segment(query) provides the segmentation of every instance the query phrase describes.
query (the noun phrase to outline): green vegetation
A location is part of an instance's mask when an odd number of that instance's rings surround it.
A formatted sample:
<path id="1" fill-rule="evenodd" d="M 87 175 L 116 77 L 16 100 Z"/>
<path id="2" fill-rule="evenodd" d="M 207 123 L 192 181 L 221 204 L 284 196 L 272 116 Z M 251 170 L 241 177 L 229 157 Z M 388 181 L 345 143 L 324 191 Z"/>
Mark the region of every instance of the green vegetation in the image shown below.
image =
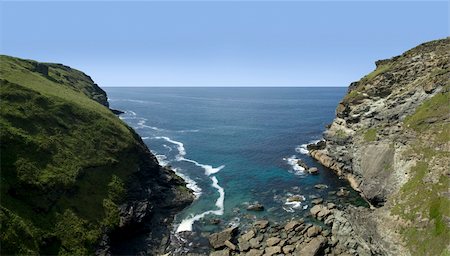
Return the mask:
<path id="1" fill-rule="evenodd" d="M 354 89 L 344 97 L 344 101 L 348 102 L 352 102 L 354 103 L 360 101 L 366 97 L 358 90 L 360 89 Z"/>
<path id="2" fill-rule="evenodd" d="M 449 92 L 444 91 L 427 100 L 417 109 L 415 113 L 404 120 L 408 127 L 419 134 L 415 143 L 410 151 L 404 154 L 419 159 L 415 166 L 411 170 L 411 178 L 404 184 L 396 198 L 396 204 L 392 212 L 413 224 L 404 227 L 401 232 L 408 247 L 414 255 L 447 255 L 446 247 L 450 238 L 450 229 L 445 218 L 450 218 L 450 200 L 445 196 L 450 182 L 450 178 L 442 172 L 442 168 L 447 168 L 450 157 L 448 150 L 449 134 L 448 115 Z"/>
<path id="3" fill-rule="evenodd" d="M 335 134 L 338 138 L 343 139 L 347 138 L 348 136 L 346 132 L 340 129 L 336 131 Z"/>
<path id="4" fill-rule="evenodd" d="M 1 254 L 59 254 L 82 255 L 91 254 L 103 231 L 118 226 L 118 206 L 125 196 L 127 180 L 138 165 L 138 153 L 142 150 L 135 133 L 109 110 L 105 105 L 105 94 L 83 73 L 61 65 L 53 64 L 45 64 L 48 68 L 48 74 L 38 68 L 37 62 L 4 56 L 0 56 L 0 105 L 1 161 Z"/>
<path id="5" fill-rule="evenodd" d="M 377 138 L 377 129 L 375 128 L 371 128 L 367 130 L 364 134 L 364 140 L 367 142 L 371 142 L 376 140 Z"/>
<path id="6" fill-rule="evenodd" d="M 444 92 L 439 93 L 430 99 L 426 101 L 418 108 L 414 114 L 404 119 L 404 123 L 409 127 L 417 131 L 422 131 L 430 127 L 431 124 L 441 121 L 446 119 L 450 113 L 450 92 L 444 88 Z M 439 123 L 443 125 L 443 121 Z"/>
<path id="7" fill-rule="evenodd" d="M 372 72 L 362 78 L 362 81 L 366 82 L 370 82 L 371 81 L 376 77 L 379 75 L 384 73 L 390 69 L 392 65 L 392 64 L 387 63 L 389 64 L 384 64 L 379 66 Z"/>

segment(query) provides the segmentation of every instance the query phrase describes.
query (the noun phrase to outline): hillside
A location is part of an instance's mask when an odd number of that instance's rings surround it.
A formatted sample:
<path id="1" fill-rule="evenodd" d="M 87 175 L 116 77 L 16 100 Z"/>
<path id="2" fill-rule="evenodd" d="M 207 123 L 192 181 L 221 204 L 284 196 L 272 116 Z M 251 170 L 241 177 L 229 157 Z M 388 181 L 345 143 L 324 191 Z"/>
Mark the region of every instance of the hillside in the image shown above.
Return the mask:
<path id="1" fill-rule="evenodd" d="M 167 232 L 167 228 L 159 224 L 162 217 L 168 218 L 188 204 L 193 198 L 183 181 L 170 170 L 161 167 L 137 134 L 109 110 L 106 93 L 95 84 L 90 77 L 79 71 L 60 64 L 43 63 L 0 55 L 0 86 L 1 178 L 1 254 L 71 254 L 81 255 L 110 252 L 125 253 L 123 244 L 128 244 L 126 250 L 151 252 L 159 247 L 158 243 Z M 152 237 L 153 244 L 138 243 L 143 237 Z"/>
<path id="2" fill-rule="evenodd" d="M 349 180 L 353 187 L 360 192 L 375 208 L 370 211 L 356 210 L 348 213 L 353 225 L 361 230 L 361 236 L 375 240 L 379 239 L 376 246 L 386 254 L 393 255 L 448 255 L 450 251 L 450 200 L 449 196 L 450 128 L 450 38 L 423 43 L 397 57 L 385 60 L 377 61 L 375 70 L 357 82 L 351 84 L 347 94 L 336 109 L 336 117 L 324 133 L 324 142 L 309 146 L 311 156 Z"/>

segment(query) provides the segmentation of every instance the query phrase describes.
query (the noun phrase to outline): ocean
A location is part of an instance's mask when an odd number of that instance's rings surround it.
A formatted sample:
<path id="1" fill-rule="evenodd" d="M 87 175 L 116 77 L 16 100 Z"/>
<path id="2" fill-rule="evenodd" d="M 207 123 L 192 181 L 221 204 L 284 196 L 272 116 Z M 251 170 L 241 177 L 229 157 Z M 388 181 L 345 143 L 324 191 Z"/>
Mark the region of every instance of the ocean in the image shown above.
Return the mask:
<path id="1" fill-rule="evenodd" d="M 345 181 L 340 179 L 330 170 L 323 167 L 307 155 L 306 144 L 321 139 L 325 126 L 333 120 L 336 106 L 346 92 L 346 88 L 315 88 L 311 87 L 289 88 L 128 88 L 111 87 L 106 89 L 111 107 L 126 112 L 119 117 L 134 128 L 158 159 L 161 165 L 169 165 L 188 183 L 188 187 L 194 191 L 196 198 L 192 204 L 175 217 L 174 233 L 184 231 L 213 232 L 229 225 L 246 225 L 255 219 L 264 218 L 274 221 L 281 221 L 296 217 L 307 216 L 313 200 L 318 198 L 341 205 L 346 204 L 364 205 L 364 201 Z M 311 167 L 318 167 L 319 175 L 310 175 L 297 163 L 296 159 L 301 159 Z M 263 211 L 248 211 L 247 206 L 259 201 L 264 207 Z M 345 197 L 338 197 L 335 192 L 343 188 L 351 192 Z M 300 202 L 288 202 L 288 198 L 297 195 L 305 200 Z M 314 188 L 317 183 L 326 185 L 325 189 Z"/>

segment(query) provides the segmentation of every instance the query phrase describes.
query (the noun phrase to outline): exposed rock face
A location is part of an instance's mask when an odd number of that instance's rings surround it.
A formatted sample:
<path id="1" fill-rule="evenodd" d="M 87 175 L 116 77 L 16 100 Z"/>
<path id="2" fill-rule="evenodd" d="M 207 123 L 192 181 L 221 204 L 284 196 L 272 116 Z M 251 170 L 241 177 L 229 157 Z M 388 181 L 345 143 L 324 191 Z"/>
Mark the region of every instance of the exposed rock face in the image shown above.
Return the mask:
<path id="1" fill-rule="evenodd" d="M 355 225 L 372 226 L 367 229 L 362 228 L 364 233 L 371 232 L 370 236 L 379 238 L 379 245 L 384 253 L 406 255 L 411 254 L 409 250 L 402 248 L 404 240 L 411 251 L 418 249 L 415 238 L 402 232 L 403 239 L 399 239 L 399 231 L 410 228 L 418 228 L 420 221 L 428 221 L 423 219 L 433 207 L 430 202 L 437 196 L 440 204 L 449 206 L 448 195 L 448 175 L 444 175 L 449 161 L 448 150 L 449 146 L 448 137 L 439 137 L 439 134 L 448 134 L 450 116 L 449 110 L 450 62 L 450 39 L 446 38 L 422 44 L 396 57 L 375 62 L 377 67 L 375 71 L 350 85 L 348 93 L 336 108 L 336 117 L 324 134 L 324 141 L 308 147 L 311 156 L 343 177 L 374 206 L 380 208 L 365 215 L 373 219 L 367 223 L 358 223 L 357 219 L 352 220 Z M 423 163 L 434 178 L 435 182 L 428 181 L 416 171 Z M 412 199 L 418 194 L 411 189 L 434 191 L 426 197 Z M 447 246 L 441 245 L 434 253 L 441 253 Z M 430 245 L 424 255 L 433 255 Z M 446 188 L 434 188 L 439 184 L 447 184 Z M 448 221 L 442 226 L 447 232 L 449 227 Z M 399 216 L 400 220 L 391 216 L 391 212 Z M 426 231 L 421 231 L 423 236 L 430 237 Z M 438 235 L 439 239 L 449 238 Z M 414 186 L 409 184 L 416 180 Z M 397 206 L 395 202 L 403 203 Z M 436 216 L 442 216 L 440 211 Z M 355 216 L 360 214 L 354 211 Z M 415 201 L 422 200 L 420 204 Z"/>
<path id="2" fill-rule="evenodd" d="M 376 242 L 382 239 L 370 236 L 373 227 L 369 227 L 368 231 L 358 228 L 362 222 L 368 221 L 370 214 L 366 208 L 358 208 L 352 207 L 345 209 L 337 209 L 333 203 L 328 203 L 325 205 L 317 205 L 310 210 L 312 216 L 317 221 L 314 225 L 305 223 L 303 219 L 295 219 L 283 224 L 271 223 L 265 221 L 263 226 L 260 225 L 262 221 L 256 221 L 251 228 L 242 231 L 239 235 L 236 228 L 230 228 L 210 236 L 210 242 L 213 250 L 210 255 L 284 255 L 288 256 L 295 255 L 303 256 L 308 255 L 312 256 L 319 255 L 385 255 L 381 245 Z M 237 247 L 233 246 L 226 246 L 231 241 L 237 241 Z"/>

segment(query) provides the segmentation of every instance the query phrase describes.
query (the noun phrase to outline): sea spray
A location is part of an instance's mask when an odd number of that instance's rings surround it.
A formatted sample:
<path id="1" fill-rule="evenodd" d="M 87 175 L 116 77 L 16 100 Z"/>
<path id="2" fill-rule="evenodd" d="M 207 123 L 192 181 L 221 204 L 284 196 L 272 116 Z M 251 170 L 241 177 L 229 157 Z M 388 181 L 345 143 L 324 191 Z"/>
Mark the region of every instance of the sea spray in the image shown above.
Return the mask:
<path id="1" fill-rule="evenodd" d="M 192 231 L 192 226 L 194 222 L 200 220 L 205 216 L 209 214 L 220 215 L 224 215 L 224 204 L 225 194 L 224 189 L 220 186 L 216 177 L 214 176 L 210 177 L 212 181 L 212 187 L 216 188 L 219 194 L 219 197 L 216 201 L 215 206 L 219 208 L 216 210 L 210 210 L 197 215 L 186 218 L 182 220 L 177 229 L 176 232 L 188 231 Z M 158 136 L 154 139 L 162 139 L 177 146 L 178 153 L 176 156 L 176 161 L 184 161 L 192 163 L 197 166 L 203 168 L 205 171 L 205 175 L 209 176 L 218 172 L 224 168 L 224 164 L 218 167 L 214 167 L 210 165 L 198 163 L 197 161 L 189 159 L 184 157 L 186 154 L 186 150 L 183 143 L 179 141 L 174 140 L 166 136 Z"/>

